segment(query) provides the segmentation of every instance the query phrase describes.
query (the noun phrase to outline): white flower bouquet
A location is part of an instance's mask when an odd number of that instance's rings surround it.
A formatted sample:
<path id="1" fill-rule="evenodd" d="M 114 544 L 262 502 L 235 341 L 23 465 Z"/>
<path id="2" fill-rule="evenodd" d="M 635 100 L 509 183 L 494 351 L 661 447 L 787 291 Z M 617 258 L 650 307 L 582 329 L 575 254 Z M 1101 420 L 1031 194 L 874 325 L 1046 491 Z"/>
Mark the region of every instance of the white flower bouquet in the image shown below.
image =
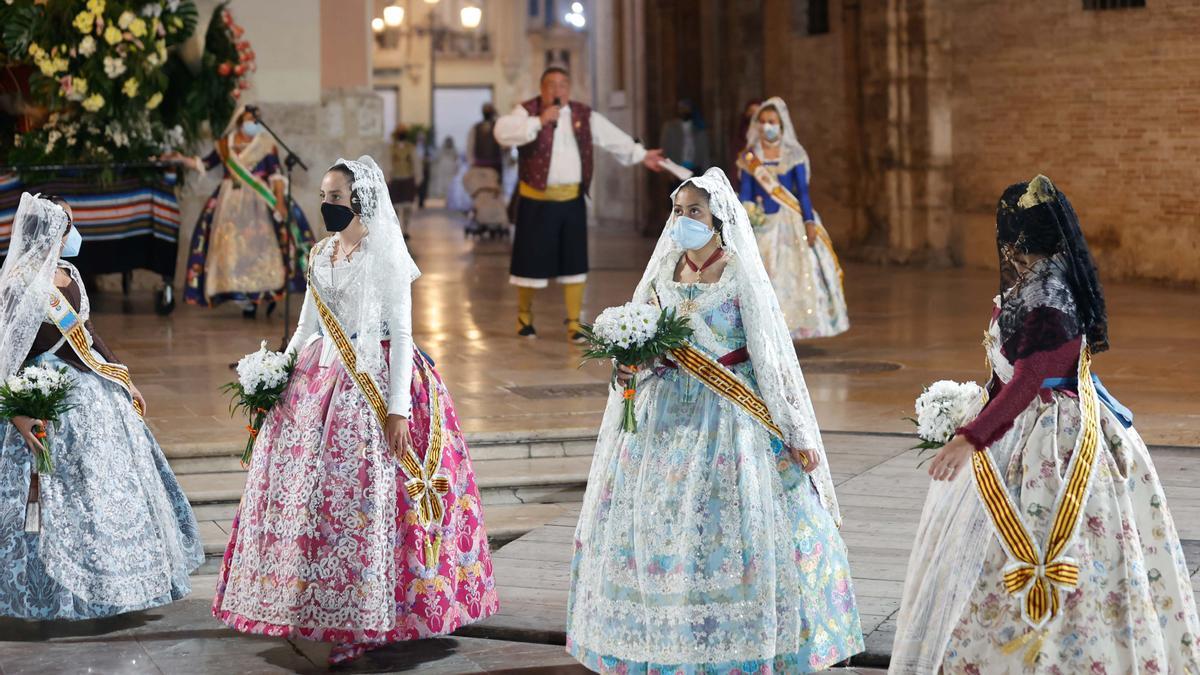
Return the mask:
<path id="1" fill-rule="evenodd" d="M 673 349 L 683 345 L 693 332 L 686 318 L 678 317 L 672 309 L 662 310 L 651 305 L 632 302 L 603 310 L 592 325 L 581 326 L 581 332 L 589 343 L 583 359 L 611 359 L 616 363 L 633 369 Z M 626 432 L 637 432 L 636 419 L 634 415 L 634 398 L 636 394 L 636 376 L 624 388 L 624 409 L 622 425 Z M 609 384 L 615 389 L 617 381 L 617 371 L 615 367 Z"/>
<path id="2" fill-rule="evenodd" d="M 925 450 L 941 448 L 953 438 L 957 429 L 968 423 L 978 415 L 987 400 L 987 393 L 974 381 L 962 383 L 943 379 L 928 386 L 915 402 L 915 418 L 907 418 L 917 426 L 917 435 L 921 443 L 913 447 Z"/>
<path id="3" fill-rule="evenodd" d="M 19 416 L 29 417 L 41 422 L 35 429 L 35 435 L 43 446 L 43 450 L 35 452 L 35 464 L 38 474 L 49 474 L 53 472 L 50 431 L 51 425 L 59 420 L 60 416 L 73 407 L 68 401 L 73 386 L 64 367 L 57 369 L 47 367 L 29 366 L 16 375 L 9 377 L 0 387 L 0 418 L 9 420 Z"/>
<path id="4" fill-rule="evenodd" d="M 290 358 L 283 353 L 267 349 L 267 343 L 264 339 L 258 351 L 243 357 L 237 364 L 238 381 L 225 384 L 222 389 L 232 395 L 231 414 L 241 410 L 250 416 L 247 428 L 249 436 L 241 461 L 244 466 L 249 466 L 255 441 L 269 411 L 280 399 L 297 361 L 294 353 Z"/>

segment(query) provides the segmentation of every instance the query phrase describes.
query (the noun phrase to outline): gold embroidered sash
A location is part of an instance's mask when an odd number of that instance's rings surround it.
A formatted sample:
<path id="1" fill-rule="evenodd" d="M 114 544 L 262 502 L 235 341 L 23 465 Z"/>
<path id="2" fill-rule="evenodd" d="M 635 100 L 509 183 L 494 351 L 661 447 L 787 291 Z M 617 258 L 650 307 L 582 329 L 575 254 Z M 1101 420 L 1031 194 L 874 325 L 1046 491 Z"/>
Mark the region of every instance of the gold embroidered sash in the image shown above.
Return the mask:
<path id="1" fill-rule="evenodd" d="M 445 470 L 440 467 L 445 442 L 441 404 L 436 381 L 424 357 L 418 357 L 418 363 L 430 394 L 430 419 L 429 440 L 424 464 L 411 445 L 398 461 L 407 478 L 403 486 L 417 507 L 418 520 L 424 528 L 433 523 L 440 523 L 445 512 L 441 497 L 450 491 L 450 479 Z M 335 316 L 321 297 L 317 285 L 313 283 L 311 264 L 309 268 L 308 289 L 312 294 L 325 335 L 333 342 L 346 369 L 371 407 L 379 423 L 381 432 L 387 430 L 387 406 L 378 386 L 370 375 L 357 369 L 357 357 L 352 344 Z M 327 245 L 328 238 L 314 252 Z"/>
<path id="2" fill-rule="evenodd" d="M 1022 519 L 1005 486 L 989 452 L 974 452 L 972 461 L 975 483 L 998 538 L 1012 562 L 1003 571 L 1005 591 L 1022 599 L 1022 618 L 1035 629 L 1039 629 L 1056 616 L 1060 607 L 1059 590 L 1077 586 L 1080 569 L 1077 561 L 1063 554 L 1070 546 L 1079 528 L 1099 453 L 1100 436 L 1099 401 L 1090 372 L 1090 353 L 1085 344 L 1081 353 L 1078 370 L 1078 390 L 1082 419 L 1082 429 L 1067 470 L 1066 479 L 1056 499 L 1051 529 L 1043 552 Z"/>
<path id="3" fill-rule="evenodd" d="M 144 417 L 144 410 L 140 402 L 132 396 L 132 383 L 128 368 L 122 365 L 109 363 L 97 358 L 92 352 L 88 334 L 85 325 L 60 289 L 54 287 L 50 299 L 48 313 L 48 320 L 55 325 L 76 354 L 88 368 L 101 377 L 120 386 L 129 395 L 134 408 L 140 417 Z"/>
<path id="4" fill-rule="evenodd" d="M 764 190 L 782 205 L 803 216 L 803 210 L 799 200 L 780 182 L 776 174 L 757 157 L 752 150 L 746 149 L 741 155 L 737 164 L 741 168 L 751 174 Z"/>
<path id="5" fill-rule="evenodd" d="M 697 379 L 711 390 L 739 407 L 761 423 L 774 436 L 782 440 L 783 432 L 773 421 L 766 403 L 747 385 L 727 368 L 701 351 L 689 345 L 671 350 L 671 357 L 683 370 Z"/>

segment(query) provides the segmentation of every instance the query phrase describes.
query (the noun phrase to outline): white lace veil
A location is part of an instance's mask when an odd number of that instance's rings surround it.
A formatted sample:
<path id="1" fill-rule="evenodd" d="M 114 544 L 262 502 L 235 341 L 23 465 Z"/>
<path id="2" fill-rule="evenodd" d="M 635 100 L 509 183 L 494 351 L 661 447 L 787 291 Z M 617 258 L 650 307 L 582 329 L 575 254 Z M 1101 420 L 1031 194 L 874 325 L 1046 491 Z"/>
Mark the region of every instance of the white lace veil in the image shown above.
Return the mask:
<path id="1" fill-rule="evenodd" d="M 758 250 L 757 243 L 746 212 L 722 169 L 712 167 L 702 175 L 687 180 L 680 187 L 691 185 L 708 193 L 711 212 L 723 223 L 722 232 L 725 250 L 737 260 L 737 264 L 730 267 L 737 275 L 736 284 L 747 343 L 760 393 L 769 408 L 773 420 L 783 432 L 785 443 L 797 449 L 816 449 L 822 460 L 813 475 L 823 502 L 839 524 L 840 514 L 820 433 L 809 394 L 789 331 Z M 653 284 L 666 265 L 673 270 L 683 252 L 669 234 L 675 220 L 673 214 L 669 219 L 633 297 L 634 302 L 653 302 L 654 296 Z"/>
<path id="2" fill-rule="evenodd" d="M 799 142 L 786 104 L 780 97 L 776 96 L 768 99 L 761 104 L 759 112 L 768 107 L 776 108 L 782 121 L 782 140 L 780 161 L 783 166 L 790 167 L 800 163 L 808 164 L 809 157 L 806 151 Z M 763 156 L 760 126 L 756 115 L 747 129 L 746 138 L 747 147 L 752 150 L 761 160 Z"/>
<path id="3" fill-rule="evenodd" d="M 22 366 L 40 326 L 45 319 L 55 269 L 59 259 L 62 238 L 68 228 L 68 217 L 62 208 L 45 199 L 25 193 L 21 198 L 13 223 L 9 249 L 0 273 L 0 380 L 16 374 Z"/>
<path id="4" fill-rule="evenodd" d="M 391 202 L 383 172 L 371 156 L 364 155 L 357 160 L 338 159 L 334 166 L 345 165 L 354 175 L 352 190 L 359 203 L 359 218 L 368 231 L 358 255 L 364 256 L 363 285 L 356 296 L 360 306 L 349 314 L 357 324 L 342 327 L 349 335 L 354 336 L 359 371 L 371 375 L 380 372 L 384 365 L 381 341 L 386 339 L 388 328 L 380 318 L 388 316 L 387 309 L 401 290 L 398 284 L 409 284 L 421 275 L 406 246 L 397 215 Z"/>

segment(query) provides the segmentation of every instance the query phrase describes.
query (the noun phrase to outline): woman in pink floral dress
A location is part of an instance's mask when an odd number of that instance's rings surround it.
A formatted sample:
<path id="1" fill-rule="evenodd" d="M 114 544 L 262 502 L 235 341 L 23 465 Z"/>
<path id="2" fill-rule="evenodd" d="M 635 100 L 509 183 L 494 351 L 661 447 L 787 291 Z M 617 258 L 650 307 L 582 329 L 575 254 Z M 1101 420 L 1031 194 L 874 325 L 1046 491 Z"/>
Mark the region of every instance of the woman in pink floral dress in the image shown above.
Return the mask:
<path id="1" fill-rule="evenodd" d="M 411 282 L 420 274 L 406 249 L 380 168 L 367 156 L 357 161 L 340 160 L 322 179 L 322 216 L 332 236 L 317 245 L 311 254 L 309 287 L 297 330 L 287 349 L 299 358 L 282 400 L 270 412 L 256 442 L 244 494 L 224 558 L 212 611 L 218 619 L 240 632 L 334 642 L 330 664 L 347 661 L 387 643 L 443 635 L 497 612 L 498 603 L 479 496 L 465 442 L 448 392 L 428 357 L 414 346 L 411 335 Z"/>

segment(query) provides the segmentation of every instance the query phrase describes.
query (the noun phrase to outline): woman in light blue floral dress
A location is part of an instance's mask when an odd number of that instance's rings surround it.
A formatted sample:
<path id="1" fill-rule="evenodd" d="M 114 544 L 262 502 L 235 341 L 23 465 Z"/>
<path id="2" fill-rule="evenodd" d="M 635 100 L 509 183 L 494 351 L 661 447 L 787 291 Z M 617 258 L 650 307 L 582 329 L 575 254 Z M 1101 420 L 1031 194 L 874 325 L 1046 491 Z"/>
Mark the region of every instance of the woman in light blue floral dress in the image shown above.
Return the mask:
<path id="1" fill-rule="evenodd" d="M 714 169 L 685 183 L 675 194 L 675 210 L 633 300 L 674 308 L 695 330 L 690 346 L 728 382 L 749 392 L 750 403 L 739 403 L 691 373 L 687 358 L 664 359 L 637 373 L 637 432 L 621 431 L 621 395 L 613 393 L 603 422 L 576 536 L 568 617 L 568 651 L 593 671 L 617 673 L 796 673 L 822 670 L 862 650 L 863 643 L 845 546 L 837 530 L 838 511 L 817 425 L 792 343 L 758 253 L 748 220 L 723 172 Z M 754 400 L 769 412 L 756 417 Z"/>
<path id="2" fill-rule="evenodd" d="M 70 212 L 65 203 L 24 195 L 14 221 L 14 236 L 0 276 L 0 378 L 7 378 L 28 364 L 65 370 L 72 385 L 69 410 L 51 427 L 53 473 L 33 473 L 31 419 L 19 417 L 0 422 L 0 615 L 36 620 L 97 618 L 160 606 L 182 598 L 190 592 L 188 575 L 203 562 L 204 555 L 194 515 L 151 431 L 134 408 L 145 404 L 135 386 L 126 388 L 93 370 L 100 365 L 109 373 L 123 368 L 91 327 L 87 293 L 75 268 L 60 259 L 60 252 L 71 238 Z M 47 315 L 55 286 L 83 324 L 89 350 L 78 349 L 67 343 Z"/>

